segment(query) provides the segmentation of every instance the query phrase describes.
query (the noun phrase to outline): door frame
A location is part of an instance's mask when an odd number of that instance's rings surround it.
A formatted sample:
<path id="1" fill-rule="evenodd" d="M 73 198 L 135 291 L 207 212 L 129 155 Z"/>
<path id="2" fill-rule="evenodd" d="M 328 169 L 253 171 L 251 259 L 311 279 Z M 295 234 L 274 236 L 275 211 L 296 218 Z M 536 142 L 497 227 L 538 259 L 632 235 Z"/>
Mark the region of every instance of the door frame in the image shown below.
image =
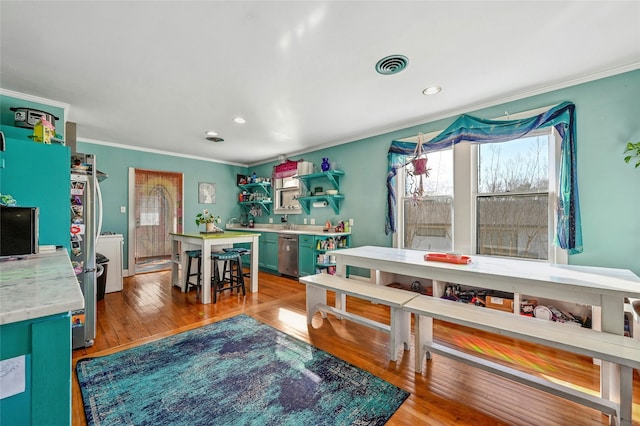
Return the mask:
<path id="1" fill-rule="evenodd" d="M 136 198 L 135 200 L 136 194 L 136 167 L 129 167 L 128 174 L 128 228 L 128 248 L 127 252 L 128 264 L 128 272 L 127 276 L 132 276 L 136 274 L 135 260 L 136 248 L 137 245 L 136 240 Z M 180 202 L 179 210 L 184 213 L 184 174 L 183 174 L 181 186 L 182 196 Z M 167 172 L 170 173 L 181 173 L 179 172 Z M 137 168 L 141 170 L 145 170 L 147 169 Z"/>

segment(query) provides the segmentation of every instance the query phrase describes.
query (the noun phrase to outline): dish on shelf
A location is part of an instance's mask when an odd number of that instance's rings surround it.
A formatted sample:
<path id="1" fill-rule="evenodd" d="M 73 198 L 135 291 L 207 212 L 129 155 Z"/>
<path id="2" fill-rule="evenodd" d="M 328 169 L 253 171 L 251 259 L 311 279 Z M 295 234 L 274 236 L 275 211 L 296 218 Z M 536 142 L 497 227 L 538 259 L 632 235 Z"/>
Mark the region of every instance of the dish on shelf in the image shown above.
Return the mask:
<path id="1" fill-rule="evenodd" d="M 330 189 L 331 190 L 326 190 L 326 194 L 329 195 L 336 195 L 338 194 L 338 190 Z"/>
<path id="2" fill-rule="evenodd" d="M 428 253 L 424 255 L 424 261 L 436 261 L 457 264 L 467 264 L 471 262 L 471 258 L 468 256 L 460 255 L 459 258 L 452 257 L 448 254 L 442 253 Z"/>

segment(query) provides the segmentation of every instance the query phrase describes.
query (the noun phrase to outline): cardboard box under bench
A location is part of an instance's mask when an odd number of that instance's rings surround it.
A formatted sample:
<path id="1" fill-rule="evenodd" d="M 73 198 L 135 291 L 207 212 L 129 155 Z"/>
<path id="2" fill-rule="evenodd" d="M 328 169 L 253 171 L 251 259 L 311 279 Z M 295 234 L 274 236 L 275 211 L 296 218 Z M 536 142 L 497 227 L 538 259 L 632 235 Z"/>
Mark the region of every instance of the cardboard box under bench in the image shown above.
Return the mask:
<path id="1" fill-rule="evenodd" d="M 514 302 L 513 299 L 504 298 L 495 296 L 491 296 L 487 295 L 485 301 L 487 309 L 488 308 L 509 312 L 513 313 Z"/>

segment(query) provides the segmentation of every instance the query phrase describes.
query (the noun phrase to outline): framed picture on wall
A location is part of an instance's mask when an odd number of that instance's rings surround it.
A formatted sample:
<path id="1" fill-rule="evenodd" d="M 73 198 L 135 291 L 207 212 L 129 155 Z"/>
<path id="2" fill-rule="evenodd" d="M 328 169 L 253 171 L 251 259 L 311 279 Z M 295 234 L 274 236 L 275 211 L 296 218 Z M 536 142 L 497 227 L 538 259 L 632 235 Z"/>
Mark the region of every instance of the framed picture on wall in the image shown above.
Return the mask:
<path id="1" fill-rule="evenodd" d="M 198 185 L 198 202 L 201 204 L 212 204 L 216 202 L 216 192 L 215 183 L 199 182 Z"/>

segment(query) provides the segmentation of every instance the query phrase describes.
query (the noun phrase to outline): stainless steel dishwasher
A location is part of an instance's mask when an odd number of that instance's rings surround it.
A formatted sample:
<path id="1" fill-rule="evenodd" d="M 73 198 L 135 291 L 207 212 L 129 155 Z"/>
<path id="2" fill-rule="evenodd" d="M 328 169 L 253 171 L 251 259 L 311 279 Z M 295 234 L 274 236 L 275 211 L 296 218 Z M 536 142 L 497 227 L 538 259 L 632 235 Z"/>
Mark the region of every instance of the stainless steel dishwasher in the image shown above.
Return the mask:
<path id="1" fill-rule="evenodd" d="M 278 272 L 285 275 L 296 277 L 299 275 L 298 268 L 298 236 L 293 234 L 279 234 L 278 245 Z"/>

